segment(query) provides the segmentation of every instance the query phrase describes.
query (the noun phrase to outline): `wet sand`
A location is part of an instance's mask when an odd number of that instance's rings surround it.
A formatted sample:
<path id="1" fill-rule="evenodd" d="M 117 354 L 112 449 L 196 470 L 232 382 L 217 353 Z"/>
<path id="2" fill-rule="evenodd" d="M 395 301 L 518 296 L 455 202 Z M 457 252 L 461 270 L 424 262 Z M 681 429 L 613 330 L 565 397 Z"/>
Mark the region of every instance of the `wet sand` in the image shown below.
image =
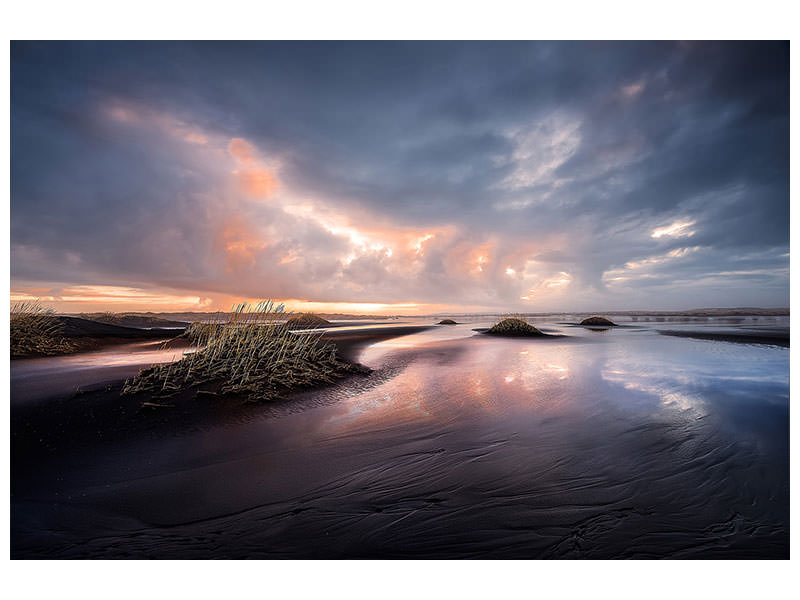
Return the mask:
<path id="1" fill-rule="evenodd" d="M 630 328 L 600 332 L 569 330 L 569 337 L 553 339 L 502 339 L 473 333 L 470 324 L 419 329 L 401 337 L 350 338 L 352 356 L 374 370 L 367 376 L 354 376 L 330 388 L 300 392 L 284 403 L 230 411 L 221 406 L 216 416 L 89 441 L 75 438 L 72 424 L 65 429 L 59 451 L 52 452 L 12 437 L 12 558 L 78 558 L 788 558 L 788 352 L 785 348 L 660 336 L 656 330 Z M 12 410 L 12 433 L 19 432 L 19 409 Z M 343 347 L 352 333 L 341 331 Z"/>
<path id="2" fill-rule="evenodd" d="M 733 331 L 671 330 L 658 330 L 661 335 L 735 343 L 775 345 L 788 348 L 790 344 L 790 333 L 788 328 L 750 329 L 743 328 Z"/>
<path id="3" fill-rule="evenodd" d="M 92 446 L 146 436 L 172 435 L 241 419 L 251 414 L 264 414 L 263 406 L 249 404 L 239 397 L 213 397 L 195 396 L 195 390 L 190 389 L 165 403 L 143 394 L 120 396 L 124 379 L 136 375 L 139 370 L 158 362 L 164 363 L 179 360 L 190 344 L 183 338 L 176 338 L 167 343 L 142 342 L 95 352 L 58 357 L 21 360 L 15 363 L 15 375 L 12 379 L 12 442 L 25 468 L 33 467 L 41 457 L 75 449 L 88 452 Z M 322 343 L 329 342 L 334 344 L 340 357 L 352 363 L 364 347 L 377 342 L 425 331 L 425 326 L 374 327 L 364 331 L 333 331 L 322 334 Z M 142 403 L 147 401 L 167 405 L 162 408 L 142 408 Z M 356 373 L 347 377 L 361 379 L 366 374 Z M 286 392 L 289 398 L 297 393 Z"/>

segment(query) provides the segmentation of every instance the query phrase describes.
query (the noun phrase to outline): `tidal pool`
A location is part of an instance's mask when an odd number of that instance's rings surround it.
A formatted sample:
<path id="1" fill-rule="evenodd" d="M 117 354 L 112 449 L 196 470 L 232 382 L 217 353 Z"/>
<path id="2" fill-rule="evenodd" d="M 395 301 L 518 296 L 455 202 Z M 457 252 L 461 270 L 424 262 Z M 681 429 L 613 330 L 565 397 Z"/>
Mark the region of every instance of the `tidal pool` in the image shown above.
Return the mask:
<path id="1" fill-rule="evenodd" d="M 789 352 L 787 348 L 660 336 L 650 325 L 595 331 L 545 321 L 536 324 L 569 337 L 550 339 L 501 339 L 471 331 L 486 324 L 477 320 L 380 342 L 363 350 L 359 360 L 376 370 L 371 376 L 328 389 L 302 393 L 294 399 L 209 428 L 109 445 L 103 451 L 54 457 L 34 476 L 12 477 L 12 557 L 299 558 L 789 558 Z"/>

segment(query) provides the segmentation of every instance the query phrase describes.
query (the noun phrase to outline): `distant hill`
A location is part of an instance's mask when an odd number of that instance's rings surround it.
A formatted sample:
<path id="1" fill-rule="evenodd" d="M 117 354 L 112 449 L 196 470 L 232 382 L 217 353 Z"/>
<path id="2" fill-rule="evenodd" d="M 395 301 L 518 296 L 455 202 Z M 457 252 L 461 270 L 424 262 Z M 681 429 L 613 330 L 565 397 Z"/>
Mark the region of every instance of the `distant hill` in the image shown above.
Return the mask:
<path id="1" fill-rule="evenodd" d="M 227 320 L 231 313 L 227 312 L 158 312 L 90 313 L 70 314 L 65 316 L 75 317 L 124 326 L 145 328 L 154 327 L 182 327 L 192 322 L 207 320 Z M 734 308 L 702 308 L 686 310 L 659 311 L 631 310 L 617 310 L 528 312 L 519 314 L 526 317 L 539 317 L 557 315 L 590 316 L 596 314 L 614 315 L 670 317 L 776 316 L 788 316 L 790 312 L 789 308 L 773 308 L 738 307 Z M 422 318 L 437 318 L 445 316 L 476 317 L 498 315 L 502 312 L 477 312 L 473 313 L 451 313 L 444 315 L 437 313 L 426 315 L 354 315 L 342 313 L 314 313 L 330 321 L 341 320 L 364 320 L 381 321 L 395 319 L 399 317 Z"/>
<path id="2" fill-rule="evenodd" d="M 97 322 L 124 327 L 141 328 L 168 328 L 185 327 L 189 321 L 175 320 L 171 320 L 150 314 L 136 313 L 117 313 L 106 312 L 102 313 L 81 313 L 76 317 Z"/>
<path id="3" fill-rule="evenodd" d="M 193 322 L 207 320 L 226 320 L 232 313 L 217 311 L 215 312 L 158 312 L 90 313 L 83 313 L 64 315 L 68 316 L 133 327 L 182 327 Z M 342 313 L 313 313 L 327 320 L 387 320 L 395 317 L 382 315 L 353 315 Z M 286 313 L 287 318 L 300 313 Z"/>
<path id="4" fill-rule="evenodd" d="M 589 316 L 601 313 L 605 315 L 637 316 L 674 317 L 699 317 L 754 316 L 790 316 L 790 308 L 762 308 L 742 307 L 740 308 L 706 308 L 685 310 L 661 311 L 656 310 L 650 311 L 639 310 L 583 311 L 557 311 L 514 313 L 526 317 L 544 317 L 558 315 Z M 493 316 L 502 313 L 483 312 L 479 313 L 461 313 L 456 316 L 469 317 Z M 441 316 L 435 313 L 434 317 Z"/>
<path id="5" fill-rule="evenodd" d="M 67 316 L 57 316 L 56 318 L 60 323 L 62 328 L 60 334 L 65 337 L 134 337 L 151 336 L 159 331 L 157 327 L 155 331 L 147 328 L 141 328 L 110 324 L 83 318 Z M 187 325 L 181 322 L 177 328 L 168 328 L 164 327 L 164 333 L 170 335 L 175 335 L 175 329 L 183 329 Z"/>

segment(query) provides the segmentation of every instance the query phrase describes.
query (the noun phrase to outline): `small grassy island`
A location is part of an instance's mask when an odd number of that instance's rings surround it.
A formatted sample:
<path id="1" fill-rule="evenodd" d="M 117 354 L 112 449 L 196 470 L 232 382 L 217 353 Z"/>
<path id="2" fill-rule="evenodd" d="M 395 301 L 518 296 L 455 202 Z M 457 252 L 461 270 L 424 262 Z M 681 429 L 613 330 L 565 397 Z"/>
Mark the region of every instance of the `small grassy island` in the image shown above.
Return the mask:
<path id="1" fill-rule="evenodd" d="M 483 333 L 491 335 L 518 337 L 538 337 L 547 335 L 520 318 L 513 317 L 507 318 L 501 320 Z"/>
<path id="2" fill-rule="evenodd" d="M 337 355 L 336 346 L 320 343 L 320 333 L 295 333 L 297 322 L 283 321 L 283 306 L 265 300 L 254 307 L 245 304 L 237 305 L 226 323 L 193 323 L 186 334 L 195 348 L 177 362 L 159 365 L 144 370 L 125 384 L 122 394 L 148 393 L 154 398 L 170 398 L 191 389 L 204 395 L 240 396 L 251 402 L 269 401 L 281 398 L 285 392 L 298 388 L 330 383 L 348 373 L 363 372 L 363 367 L 341 360 Z"/>
<path id="3" fill-rule="evenodd" d="M 579 325 L 590 326 L 616 326 L 617 324 L 606 318 L 601 316 L 593 316 L 582 320 Z"/>
<path id="4" fill-rule="evenodd" d="M 455 325 L 458 323 L 457 322 L 451 319 L 443 319 L 437 324 L 442 325 Z"/>

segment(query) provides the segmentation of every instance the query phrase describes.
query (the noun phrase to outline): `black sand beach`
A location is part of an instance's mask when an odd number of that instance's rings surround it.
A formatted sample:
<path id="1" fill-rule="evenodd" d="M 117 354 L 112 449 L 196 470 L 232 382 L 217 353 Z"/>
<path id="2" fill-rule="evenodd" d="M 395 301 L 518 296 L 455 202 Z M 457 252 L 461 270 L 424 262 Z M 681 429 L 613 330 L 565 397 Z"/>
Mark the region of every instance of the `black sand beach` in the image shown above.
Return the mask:
<path id="1" fill-rule="evenodd" d="M 61 373 L 49 381 L 47 388 L 35 397 L 20 389 L 12 413 L 12 443 L 18 456 L 29 458 L 108 441 L 120 442 L 129 437 L 169 435 L 226 422 L 230 419 L 240 419 L 249 412 L 259 412 L 263 410 L 235 396 L 223 397 L 195 396 L 195 390 L 189 389 L 166 402 L 153 399 L 146 394 L 122 395 L 123 378 L 135 375 L 141 365 L 134 364 L 108 373 L 102 381 L 70 390 L 69 373 Z M 355 362 L 362 348 L 380 341 L 421 332 L 429 328 L 425 326 L 375 327 L 365 331 L 334 331 L 323 334 L 322 341 L 333 343 L 344 360 Z M 164 347 L 177 351 L 176 359 L 189 346 L 188 340 L 173 337 Z M 362 378 L 364 374 L 356 373 L 349 378 Z M 142 402 L 155 405 L 143 409 Z"/>
<path id="2" fill-rule="evenodd" d="M 327 388 L 297 392 L 283 402 L 251 406 L 235 400 L 175 398 L 170 408 L 140 409 L 141 398 L 119 397 L 117 383 L 71 397 L 16 401 L 12 404 L 12 558 L 784 558 L 788 556 L 788 384 L 784 370 L 786 348 L 661 336 L 654 330 L 626 328 L 554 338 L 505 339 L 475 334 L 470 323 L 449 327 L 383 327 L 325 333 L 347 358 L 365 363 L 373 372 L 350 376 Z"/>

